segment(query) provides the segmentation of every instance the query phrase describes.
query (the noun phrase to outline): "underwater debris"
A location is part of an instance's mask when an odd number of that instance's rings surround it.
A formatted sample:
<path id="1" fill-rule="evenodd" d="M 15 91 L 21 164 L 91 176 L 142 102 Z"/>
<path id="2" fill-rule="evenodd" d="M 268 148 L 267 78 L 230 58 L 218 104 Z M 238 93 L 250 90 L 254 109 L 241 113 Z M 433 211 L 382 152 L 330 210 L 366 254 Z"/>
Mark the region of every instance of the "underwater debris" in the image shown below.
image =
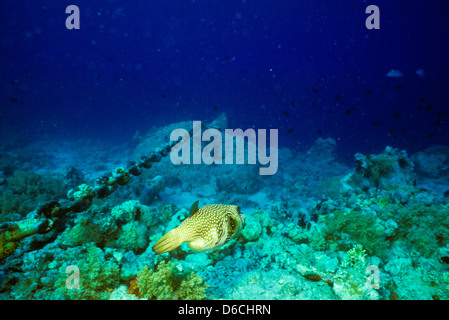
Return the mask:
<path id="1" fill-rule="evenodd" d="M 177 227 L 171 230 L 154 244 L 153 250 L 156 254 L 160 254 L 171 251 L 180 246 L 183 242 L 188 242 L 190 248 L 196 252 L 201 252 L 218 248 L 229 242 L 230 239 L 236 236 L 243 227 L 245 222 L 245 217 L 240 212 L 240 207 L 233 205 L 214 204 L 208 205 L 198 209 L 198 201 L 192 205 L 190 212 L 190 216 L 186 219 Z"/>
<path id="2" fill-rule="evenodd" d="M 242 233 L 243 238 L 247 241 L 257 241 L 260 237 L 262 233 L 262 226 L 260 222 L 256 218 L 251 215 L 245 217 L 245 228 L 243 228 Z"/>
<path id="3" fill-rule="evenodd" d="M 0 230 L 0 261 L 12 254 L 18 246 L 21 239 L 37 233 L 47 233 L 54 229 L 58 224 L 60 218 L 70 212 L 78 213 L 86 210 L 91 206 L 93 197 L 97 197 L 101 199 L 109 195 L 115 191 L 118 185 L 126 185 L 130 180 L 130 174 L 140 175 L 140 170 L 134 170 L 133 167 L 140 168 L 150 168 L 152 163 L 159 162 L 161 158 L 167 156 L 174 145 L 180 141 L 182 137 L 177 141 L 170 141 L 162 147 L 158 148 L 147 157 L 143 156 L 127 170 L 121 167 L 116 168 L 111 174 L 111 176 L 105 175 L 96 179 L 96 185 L 92 187 L 86 184 L 82 184 L 68 191 L 67 196 L 69 200 L 55 201 L 47 201 L 39 206 L 35 211 L 44 218 L 38 219 L 33 218 L 10 224 Z"/>
<path id="4" fill-rule="evenodd" d="M 45 233 L 52 229 L 53 226 L 51 220 L 45 219 L 29 219 L 16 222 L 10 222 L 4 223 L 0 225 L 0 261 L 14 253 L 15 249 L 19 246 L 21 240 L 26 237 L 39 233 Z"/>

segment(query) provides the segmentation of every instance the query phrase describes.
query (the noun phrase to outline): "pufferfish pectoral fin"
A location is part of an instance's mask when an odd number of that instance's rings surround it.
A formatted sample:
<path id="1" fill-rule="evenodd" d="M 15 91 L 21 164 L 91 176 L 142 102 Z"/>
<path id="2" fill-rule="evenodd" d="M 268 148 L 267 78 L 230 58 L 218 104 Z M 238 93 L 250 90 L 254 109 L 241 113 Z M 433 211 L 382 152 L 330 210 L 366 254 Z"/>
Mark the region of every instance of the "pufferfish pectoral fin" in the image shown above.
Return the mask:
<path id="1" fill-rule="evenodd" d="M 152 249 L 157 255 L 167 252 L 171 251 L 178 247 L 184 242 L 181 238 L 177 229 L 179 228 L 175 228 L 168 232 L 155 243 Z"/>
<path id="2" fill-rule="evenodd" d="M 197 201 L 193 203 L 190 209 L 189 213 L 189 217 L 193 216 L 198 210 L 199 199 L 198 201 L 197 199 Z"/>

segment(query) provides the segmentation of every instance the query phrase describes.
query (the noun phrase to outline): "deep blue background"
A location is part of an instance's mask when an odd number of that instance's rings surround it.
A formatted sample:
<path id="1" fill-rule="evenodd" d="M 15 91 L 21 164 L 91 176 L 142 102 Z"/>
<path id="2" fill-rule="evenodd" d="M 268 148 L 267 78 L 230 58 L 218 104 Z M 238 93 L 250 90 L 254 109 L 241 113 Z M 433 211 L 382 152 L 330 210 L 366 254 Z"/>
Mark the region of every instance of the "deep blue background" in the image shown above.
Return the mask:
<path id="1" fill-rule="evenodd" d="M 0 105 L 2 141 L 6 144 L 19 136 L 36 138 L 48 136 L 58 139 L 87 137 L 108 139 L 117 142 L 130 141 L 135 132 L 181 120 L 210 120 L 224 110 L 228 116 L 230 128 L 278 128 L 280 145 L 306 149 L 319 137 L 332 137 L 337 140 L 340 153 L 351 158 L 354 152 L 380 152 L 387 144 L 414 152 L 436 143 L 447 145 L 449 108 L 449 6 L 448 1 L 321 1 L 218 0 L 172 1 L 165 0 L 103 1 L 14 1 L 1 1 Z M 65 29 L 65 7 L 71 4 L 79 5 L 81 13 L 81 30 Z M 380 7 L 380 30 L 366 30 L 365 25 L 365 9 L 370 3 Z M 385 75 L 392 69 L 397 69 L 405 74 L 400 78 L 390 78 Z M 415 72 L 419 67 L 425 70 L 425 78 L 419 77 Z"/>

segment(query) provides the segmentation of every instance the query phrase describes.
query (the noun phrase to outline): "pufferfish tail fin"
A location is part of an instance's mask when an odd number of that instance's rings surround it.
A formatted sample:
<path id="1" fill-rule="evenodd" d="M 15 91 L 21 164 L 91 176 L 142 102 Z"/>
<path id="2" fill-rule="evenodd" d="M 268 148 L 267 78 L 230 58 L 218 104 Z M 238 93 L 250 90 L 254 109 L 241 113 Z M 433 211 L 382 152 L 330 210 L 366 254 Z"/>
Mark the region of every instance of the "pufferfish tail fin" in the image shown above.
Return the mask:
<path id="1" fill-rule="evenodd" d="M 160 238 L 154 245 L 152 249 L 157 255 L 167 252 L 171 251 L 180 246 L 184 241 L 180 236 L 178 228 L 175 228 L 170 231 Z"/>

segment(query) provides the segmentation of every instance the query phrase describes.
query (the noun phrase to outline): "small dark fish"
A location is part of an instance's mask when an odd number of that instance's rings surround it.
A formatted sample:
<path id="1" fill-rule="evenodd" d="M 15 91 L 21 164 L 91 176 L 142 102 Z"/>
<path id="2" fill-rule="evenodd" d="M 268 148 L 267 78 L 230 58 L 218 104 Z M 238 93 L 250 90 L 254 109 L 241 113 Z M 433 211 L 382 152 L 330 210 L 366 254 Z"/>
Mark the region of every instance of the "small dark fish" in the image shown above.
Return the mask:
<path id="1" fill-rule="evenodd" d="M 403 88 L 403 86 L 399 84 L 398 83 L 395 87 L 396 90 L 399 90 Z"/>
<path id="2" fill-rule="evenodd" d="M 293 132 L 294 130 L 290 128 L 288 130 L 287 128 L 287 133 L 289 133 L 289 134 Z"/>
<path id="3" fill-rule="evenodd" d="M 101 74 L 97 74 L 96 78 L 99 79 L 101 78 Z"/>
<path id="4" fill-rule="evenodd" d="M 288 111 L 284 110 L 282 112 L 284 116 L 287 116 L 285 117 L 289 116 L 289 115 Z"/>
<path id="5" fill-rule="evenodd" d="M 290 105 L 295 106 L 295 102 L 293 100 L 292 102 L 291 100 Z"/>
<path id="6" fill-rule="evenodd" d="M 312 105 L 314 107 L 316 107 L 316 104 L 313 100 Z"/>
<path id="7" fill-rule="evenodd" d="M 164 99 L 166 98 L 166 95 L 165 94 L 161 94 L 160 97 Z"/>
<path id="8" fill-rule="evenodd" d="M 444 123 L 442 121 L 438 120 L 436 120 L 435 123 L 437 125 L 441 125 Z"/>
<path id="9" fill-rule="evenodd" d="M 380 126 L 381 122 L 379 121 L 374 121 L 373 124 L 375 126 Z"/>
<path id="10" fill-rule="evenodd" d="M 10 100 L 11 102 L 16 103 L 18 102 L 18 99 L 13 97 L 11 97 Z"/>
<path id="11" fill-rule="evenodd" d="M 309 281 L 314 282 L 318 282 L 322 280 L 321 276 L 317 274 L 305 274 L 304 277 Z"/>
<path id="12" fill-rule="evenodd" d="M 317 89 L 313 87 L 312 90 L 314 93 L 318 93 L 318 90 Z"/>
<path id="13" fill-rule="evenodd" d="M 424 108 L 426 109 L 424 110 L 429 111 L 434 107 L 432 106 L 434 105 L 430 104 L 429 105 Z"/>
<path id="14" fill-rule="evenodd" d="M 217 109 L 217 106 L 213 106 L 213 108 L 216 112 Z"/>
<path id="15" fill-rule="evenodd" d="M 333 110 L 329 110 L 328 112 L 329 114 L 333 114 L 335 112 Z"/>
<path id="16" fill-rule="evenodd" d="M 399 111 L 397 111 L 393 113 L 394 117 L 399 118 L 401 118 L 401 113 L 400 115 Z"/>
<path id="17" fill-rule="evenodd" d="M 351 114 L 351 109 L 350 111 L 349 109 L 345 111 L 345 115 L 348 116 Z"/>
<path id="18" fill-rule="evenodd" d="M 430 138 L 435 136 L 435 133 L 431 132 L 430 131 L 427 135 L 427 137 L 429 137 Z"/>
<path id="19" fill-rule="evenodd" d="M 317 133 L 321 136 L 322 135 L 322 131 L 319 129 L 317 129 Z"/>
<path id="20" fill-rule="evenodd" d="M 423 98 L 419 98 L 418 100 L 420 103 L 424 103 L 425 101 Z"/>
<path id="21" fill-rule="evenodd" d="M 392 128 L 390 128 L 387 130 L 391 133 L 396 133 L 396 130 Z"/>
<path id="22" fill-rule="evenodd" d="M 438 117 L 445 116 L 446 114 L 446 112 L 444 111 L 440 111 L 442 112 L 439 112 L 435 115 Z"/>
<path id="23" fill-rule="evenodd" d="M 338 102 L 341 98 L 341 95 L 339 94 L 338 93 L 335 97 L 335 98 Z"/>
<path id="24" fill-rule="evenodd" d="M 421 107 L 420 105 L 417 109 L 419 110 L 417 111 L 422 111 L 423 109 L 422 105 Z"/>
<path id="25" fill-rule="evenodd" d="M 366 95 L 370 95 L 371 94 L 371 90 L 366 90 Z"/>

